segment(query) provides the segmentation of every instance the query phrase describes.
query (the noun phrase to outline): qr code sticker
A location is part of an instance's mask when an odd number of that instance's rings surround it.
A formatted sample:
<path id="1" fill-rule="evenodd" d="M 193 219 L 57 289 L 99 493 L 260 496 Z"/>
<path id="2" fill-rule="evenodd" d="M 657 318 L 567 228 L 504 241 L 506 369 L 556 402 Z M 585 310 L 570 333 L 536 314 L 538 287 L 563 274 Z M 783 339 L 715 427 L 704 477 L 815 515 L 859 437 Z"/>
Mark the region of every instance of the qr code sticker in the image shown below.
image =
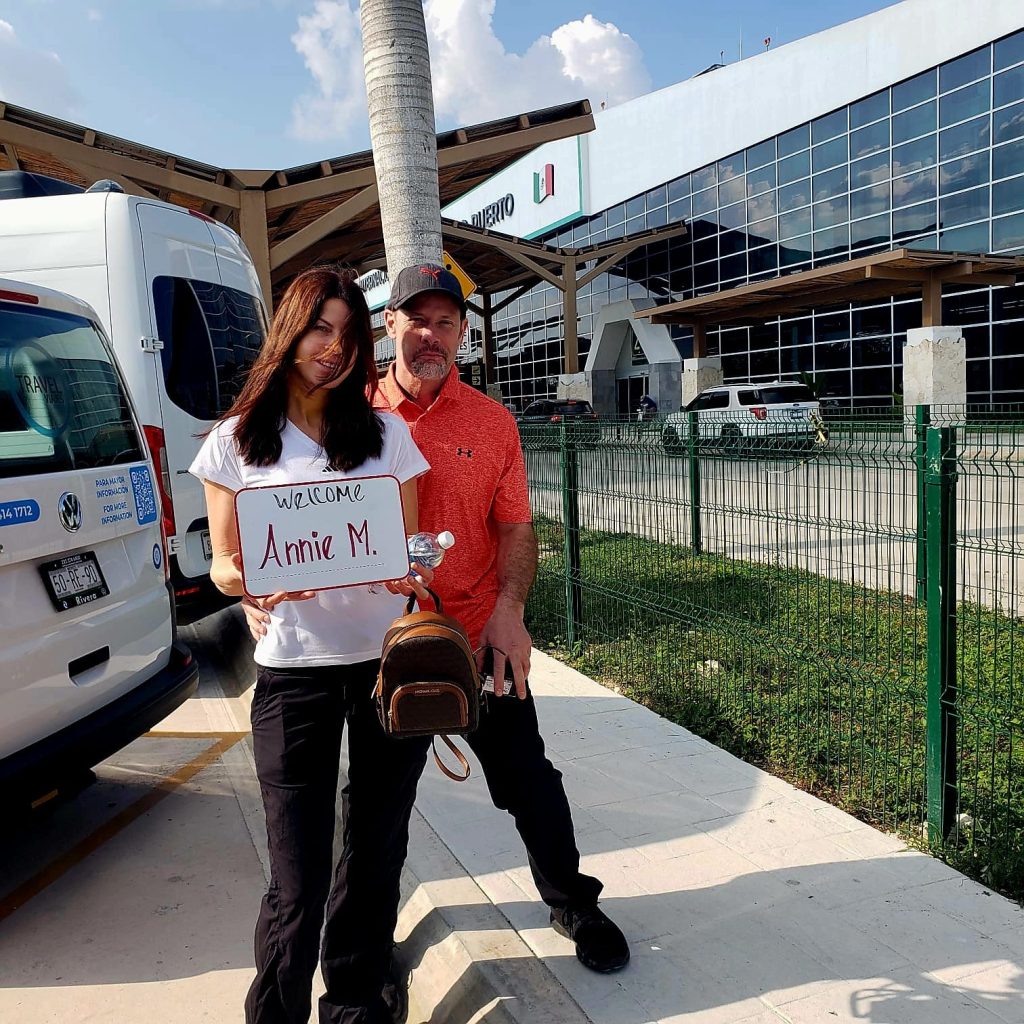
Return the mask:
<path id="1" fill-rule="evenodd" d="M 151 476 L 147 466 L 131 467 L 130 474 L 131 484 L 135 503 L 137 520 L 140 525 L 146 525 L 157 520 L 157 505 Z"/>

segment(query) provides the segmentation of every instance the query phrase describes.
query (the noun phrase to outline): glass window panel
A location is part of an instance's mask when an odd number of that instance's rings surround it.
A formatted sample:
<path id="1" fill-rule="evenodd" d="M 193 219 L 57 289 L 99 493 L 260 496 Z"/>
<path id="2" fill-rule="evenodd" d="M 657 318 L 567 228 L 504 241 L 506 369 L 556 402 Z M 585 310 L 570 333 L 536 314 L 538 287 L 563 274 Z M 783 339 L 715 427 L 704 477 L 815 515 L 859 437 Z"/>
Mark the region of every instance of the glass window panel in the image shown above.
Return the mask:
<path id="1" fill-rule="evenodd" d="M 939 133 L 939 160 L 945 160 L 971 153 L 988 145 L 990 118 L 986 115 L 945 130 Z"/>
<path id="2" fill-rule="evenodd" d="M 993 309 L 992 314 L 994 320 L 1010 320 L 1024 318 L 1024 283 L 1006 288 L 1000 288 L 991 292 Z"/>
<path id="3" fill-rule="evenodd" d="M 719 184 L 719 203 L 723 206 L 742 200 L 746 194 L 746 180 L 744 175 L 739 175 Z"/>
<path id="4" fill-rule="evenodd" d="M 688 197 L 671 202 L 668 207 L 668 216 L 669 222 L 675 222 L 689 219 L 691 215 L 691 208 L 689 196 Z"/>
<path id="5" fill-rule="evenodd" d="M 778 180 L 780 185 L 788 183 L 807 176 L 810 172 L 810 160 L 808 151 L 780 160 L 778 166 Z"/>
<path id="6" fill-rule="evenodd" d="M 866 337 L 876 335 L 891 334 L 892 326 L 892 316 L 891 305 L 887 303 L 885 305 L 854 309 L 852 313 L 851 329 L 853 337 Z"/>
<path id="7" fill-rule="evenodd" d="M 717 167 L 719 184 L 737 175 L 742 174 L 745 170 L 745 154 L 741 152 L 719 160 Z"/>
<path id="8" fill-rule="evenodd" d="M 646 218 L 646 226 L 648 229 L 662 226 L 668 223 L 668 208 L 663 206 L 648 212 Z"/>
<path id="9" fill-rule="evenodd" d="M 867 127 L 851 133 L 850 138 L 850 159 L 856 159 L 877 151 L 889 145 L 889 120 L 883 120 Z"/>
<path id="10" fill-rule="evenodd" d="M 752 378 L 761 377 L 776 379 L 779 373 L 779 351 L 777 343 L 775 349 L 752 352 L 750 358 L 750 368 Z"/>
<path id="11" fill-rule="evenodd" d="M 720 236 L 719 241 L 719 254 L 723 257 L 743 251 L 747 248 L 747 239 L 746 232 L 742 231 L 731 230 L 723 232 Z"/>
<path id="12" fill-rule="evenodd" d="M 773 244 L 749 251 L 749 270 L 751 275 L 773 272 L 777 269 L 778 264 L 777 247 Z"/>
<path id="13" fill-rule="evenodd" d="M 989 251 L 989 222 L 985 222 L 939 232 L 939 248 L 945 251 L 968 252 L 979 252 L 984 253 Z"/>
<path id="14" fill-rule="evenodd" d="M 666 205 L 668 200 L 667 195 L 667 188 L 664 184 L 651 189 L 647 194 L 646 199 L 647 210 L 651 210 Z"/>
<path id="15" fill-rule="evenodd" d="M 889 184 L 873 185 L 869 188 L 862 188 L 854 193 L 850 193 L 850 216 L 853 221 L 861 217 L 869 217 L 875 214 L 884 212 L 889 209 Z"/>
<path id="16" fill-rule="evenodd" d="M 893 340 L 891 336 L 885 337 L 874 337 L 856 341 L 852 347 L 853 362 L 855 366 L 892 365 L 893 349 Z M 889 334 L 891 329 L 887 328 L 884 332 L 876 332 Z M 891 311 L 887 306 L 885 312 L 891 315 Z"/>
<path id="17" fill-rule="evenodd" d="M 717 209 L 717 189 L 714 187 L 706 190 L 694 193 L 692 197 L 692 211 L 694 217 L 711 212 Z"/>
<path id="18" fill-rule="evenodd" d="M 813 143 L 821 143 L 847 131 L 847 110 L 845 107 L 832 113 L 819 118 L 811 123 L 811 135 Z"/>
<path id="19" fill-rule="evenodd" d="M 1024 136 L 1024 102 L 993 112 L 994 143 L 1000 143 Z"/>
<path id="20" fill-rule="evenodd" d="M 851 245 L 856 248 L 862 246 L 889 242 L 891 237 L 890 232 L 890 222 L 888 212 L 883 214 L 851 223 Z"/>
<path id="21" fill-rule="evenodd" d="M 893 237 L 894 241 L 903 239 L 929 231 L 935 230 L 936 224 L 936 203 L 933 201 L 895 211 L 892 216 L 893 224 Z"/>
<path id="22" fill-rule="evenodd" d="M 747 218 L 748 222 L 759 221 L 767 217 L 774 216 L 776 211 L 775 196 L 775 192 L 769 192 L 758 197 L 747 201 Z"/>
<path id="23" fill-rule="evenodd" d="M 1024 66 L 1019 66 L 995 76 L 993 83 L 993 106 L 1000 107 L 1024 98 Z"/>
<path id="24" fill-rule="evenodd" d="M 912 106 L 936 95 L 936 70 L 929 70 L 915 77 L 893 86 L 891 91 L 892 97 L 892 110 L 896 112 Z"/>
<path id="25" fill-rule="evenodd" d="M 942 323 L 948 326 L 974 324 L 987 322 L 989 318 L 989 290 L 948 294 L 942 297 Z"/>
<path id="26" fill-rule="evenodd" d="M 720 278 L 723 282 L 740 278 L 745 278 L 747 273 L 747 259 L 745 251 L 738 254 L 727 257 L 720 260 Z"/>
<path id="27" fill-rule="evenodd" d="M 809 147 L 810 139 L 809 125 L 805 124 L 780 135 L 777 140 L 779 160 Z"/>
<path id="28" fill-rule="evenodd" d="M 745 203 L 737 203 L 734 205 L 724 207 L 719 211 L 718 220 L 722 228 L 733 228 L 742 227 L 746 222 Z"/>
<path id="29" fill-rule="evenodd" d="M 718 226 L 715 221 L 705 217 L 697 217 L 695 215 L 694 219 L 689 226 L 691 235 L 695 241 L 696 240 L 709 237 L 717 234 Z"/>
<path id="30" fill-rule="evenodd" d="M 754 196 L 766 191 L 774 189 L 776 185 L 776 169 L 774 163 L 747 173 L 747 196 Z"/>
<path id="31" fill-rule="evenodd" d="M 646 208 L 645 197 L 641 195 L 628 200 L 625 205 L 625 215 L 627 220 L 644 214 Z"/>
<path id="32" fill-rule="evenodd" d="M 844 194 L 840 197 L 815 204 L 813 208 L 813 226 L 815 230 L 828 227 L 833 227 L 846 222 L 849 218 L 849 209 L 848 196 Z"/>
<path id="33" fill-rule="evenodd" d="M 814 175 L 812 193 L 815 202 L 835 197 L 848 190 L 848 168 L 844 165 L 822 174 Z"/>
<path id="34" fill-rule="evenodd" d="M 811 210 L 808 206 L 797 211 L 780 215 L 779 220 L 779 235 L 781 239 L 789 238 L 808 233 L 811 229 Z"/>
<path id="35" fill-rule="evenodd" d="M 1022 340 L 1024 340 L 1024 330 L 1019 322 L 1015 323 L 993 324 L 992 337 L 992 356 L 1019 356 L 1021 352 Z M 1006 388 L 1006 383 L 1000 383 L 1000 371 L 1010 364 L 1001 360 L 995 365 L 997 387 Z"/>
<path id="36" fill-rule="evenodd" d="M 849 109 L 850 129 L 857 128 L 887 116 L 889 112 L 889 90 L 884 90 L 852 104 Z"/>
<path id="37" fill-rule="evenodd" d="M 645 219 L 643 215 L 626 220 L 625 233 L 630 234 L 636 231 L 644 230 L 645 226 Z"/>
<path id="38" fill-rule="evenodd" d="M 693 248 L 694 256 L 693 254 L 694 263 L 702 263 L 710 259 L 716 259 L 718 255 L 718 241 L 717 236 L 715 237 L 700 239 L 694 242 Z"/>
<path id="39" fill-rule="evenodd" d="M 811 241 L 810 235 L 804 235 L 779 244 L 779 257 L 780 267 L 790 266 L 808 261 L 811 257 L 810 247 Z"/>
<path id="40" fill-rule="evenodd" d="M 991 49 L 987 45 L 979 49 L 941 65 L 939 69 L 939 92 L 947 92 L 987 75 L 991 69 Z"/>
<path id="41" fill-rule="evenodd" d="M 834 312 L 820 314 L 814 317 L 815 340 L 819 342 L 840 341 L 849 339 L 851 332 L 851 319 L 850 312 L 846 310 L 839 310 Z"/>
<path id="42" fill-rule="evenodd" d="M 939 169 L 939 193 L 943 194 L 967 188 L 972 188 L 986 183 L 989 179 L 989 155 L 988 150 L 941 165 Z"/>
<path id="43" fill-rule="evenodd" d="M 779 212 L 782 213 L 810 203 L 811 199 L 811 183 L 809 178 L 779 188 L 778 195 Z"/>
<path id="44" fill-rule="evenodd" d="M 718 284 L 718 262 L 715 260 L 708 263 L 695 265 L 693 269 L 694 283 L 695 290 L 703 289 L 714 286 Z"/>
<path id="45" fill-rule="evenodd" d="M 717 184 L 717 165 L 713 164 L 692 172 L 692 189 L 696 192 L 710 187 Z"/>
<path id="46" fill-rule="evenodd" d="M 924 236 L 915 238 L 903 243 L 907 249 L 934 251 L 937 250 L 938 246 L 937 234 L 933 233 Z"/>
<path id="47" fill-rule="evenodd" d="M 893 177 L 910 172 L 933 166 L 936 162 L 936 135 L 931 135 L 897 147 L 892 150 L 892 171 Z"/>
<path id="48" fill-rule="evenodd" d="M 836 255 L 849 249 L 849 226 L 845 224 L 840 226 L 814 232 L 813 237 L 813 251 L 816 259 Z"/>
<path id="49" fill-rule="evenodd" d="M 624 204 L 620 204 L 610 208 L 607 212 L 608 224 L 610 228 L 616 225 L 621 225 L 625 219 Z"/>
<path id="50" fill-rule="evenodd" d="M 990 110 L 990 84 L 987 78 L 939 98 L 939 115 L 940 127 L 946 127 Z"/>
<path id="51" fill-rule="evenodd" d="M 749 176 L 750 170 L 760 167 L 775 160 L 776 150 L 775 139 L 773 138 L 762 143 L 747 149 L 746 154 L 746 165 Z"/>
<path id="52" fill-rule="evenodd" d="M 891 366 L 868 369 L 855 369 L 852 374 L 853 383 L 853 395 L 876 398 L 889 398 L 893 393 L 893 386 L 892 381 L 893 371 Z"/>
<path id="53" fill-rule="evenodd" d="M 749 377 L 748 358 L 746 354 L 723 357 L 722 361 L 723 367 L 723 375 L 725 379 L 746 379 Z"/>
<path id="54" fill-rule="evenodd" d="M 1024 175 L 1000 182 L 992 186 L 992 215 L 997 216 L 1015 211 L 1019 209 L 1024 209 Z"/>
<path id="55" fill-rule="evenodd" d="M 844 135 L 816 147 L 812 151 L 812 171 L 817 172 L 825 170 L 847 161 L 848 157 L 848 137 Z"/>
<path id="56" fill-rule="evenodd" d="M 994 43 L 994 66 L 996 70 L 1008 67 L 1024 60 L 1024 30 Z"/>
<path id="57" fill-rule="evenodd" d="M 1024 247 L 1024 212 L 1006 217 L 996 219 L 992 221 L 992 246 L 994 251 L 1010 248 L 1017 248 Z"/>
<path id="58" fill-rule="evenodd" d="M 851 359 L 851 345 L 849 340 L 819 343 L 815 344 L 815 365 L 817 370 L 829 370 L 849 368 Z"/>
<path id="59" fill-rule="evenodd" d="M 989 217 L 989 190 L 986 186 L 950 196 L 941 200 L 939 208 L 939 222 L 941 227 L 946 228 Z"/>
<path id="60" fill-rule="evenodd" d="M 851 187 L 856 188 L 886 180 L 890 177 L 890 155 L 888 151 L 884 151 L 850 164 Z"/>
<path id="61" fill-rule="evenodd" d="M 968 360 L 967 365 L 967 387 L 969 396 L 975 400 L 988 401 L 991 388 L 990 379 L 991 365 L 987 358 L 983 360 Z"/>
<path id="62" fill-rule="evenodd" d="M 1002 146 L 997 147 L 992 150 L 992 173 L 994 179 L 1013 176 L 1024 172 L 1024 138 Z"/>
<path id="63" fill-rule="evenodd" d="M 683 198 L 688 197 L 690 193 L 690 180 L 687 174 L 670 182 L 668 186 L 668 198 L 670 202 Z"/>
<path id="64" fill-rule="evenodd" d="M 936 130 L 936 104 L 934 100 L 893 116 L 892 121 L 892 140 L 895 145 Z"/>
<path id="65" fill-rule="evenodd" d="M 894 208 L 936 197 L 937 174 L 935 167 L 892 180 L 892 203 Z"/>

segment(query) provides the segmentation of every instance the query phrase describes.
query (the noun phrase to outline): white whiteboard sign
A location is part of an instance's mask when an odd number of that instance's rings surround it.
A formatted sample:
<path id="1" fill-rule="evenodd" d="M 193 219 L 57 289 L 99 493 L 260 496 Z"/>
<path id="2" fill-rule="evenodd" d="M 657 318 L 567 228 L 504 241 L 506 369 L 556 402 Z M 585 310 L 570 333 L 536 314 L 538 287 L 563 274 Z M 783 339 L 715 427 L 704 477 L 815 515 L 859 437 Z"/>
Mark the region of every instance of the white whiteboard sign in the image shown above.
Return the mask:
<path id="1" fill-rule="evenodd" d="M 401 578 L 410 571 L 399 480 L 389 475 L 244 488 L 234 496 L 244 590 L 251 597 L 263 597 L 279 591 L 324 590 Z"/>

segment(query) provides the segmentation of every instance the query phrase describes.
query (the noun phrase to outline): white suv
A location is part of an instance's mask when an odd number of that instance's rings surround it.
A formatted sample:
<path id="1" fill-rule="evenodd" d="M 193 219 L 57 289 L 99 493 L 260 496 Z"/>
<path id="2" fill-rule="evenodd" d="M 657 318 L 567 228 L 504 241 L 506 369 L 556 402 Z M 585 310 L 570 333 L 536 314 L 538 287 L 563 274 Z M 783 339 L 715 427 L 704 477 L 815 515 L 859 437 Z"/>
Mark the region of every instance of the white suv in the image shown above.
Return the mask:
<path id="1" fill-rule="evenodd" d="M 721 385 L 706 389 L 684 409 L 669 415 L 664 422 L 662 433 L 663 446 L 668 454 L 683 454 L 689 435 L 690 412 L 696 413 L 696 439 L 702 446 L 713 445 L 729 450 L 738 450 L 744 447 L 784 447 L 791 442 L 804 447 L 827 442 L 828 432 L 821 419 L 819 403 L 805 384 L 788 381 L 775 381 L 768 383 L 745 383 Z"/>
<path id="2" fill-rule="evenodd" d="M 172 596 L 157 488 L 151 458 L 111 348 L 92 307 L 67 295 L 35 285 L 0 279 L 0 700 L 0 795 L 16 802 L 46 793 L 136 738 L 189 697 L 197 686 L 197 668 L 187 648 L 175 643 Z"/>

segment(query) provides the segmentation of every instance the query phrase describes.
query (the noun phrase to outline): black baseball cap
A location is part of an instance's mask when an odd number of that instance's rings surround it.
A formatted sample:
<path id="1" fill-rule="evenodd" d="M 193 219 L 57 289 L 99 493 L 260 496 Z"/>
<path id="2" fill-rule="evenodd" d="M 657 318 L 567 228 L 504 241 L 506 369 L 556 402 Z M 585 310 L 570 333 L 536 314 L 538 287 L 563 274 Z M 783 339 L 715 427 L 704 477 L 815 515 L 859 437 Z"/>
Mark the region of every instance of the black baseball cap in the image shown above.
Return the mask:
<path id="1" fill-rule="evenodd" d="M 431 263 L 423 263 L 401 270 L 392 285 L 389 301 L 386 308 L 396 310 L 401 308 L 417 295 L 427 292 L 439 292 L 447 294 L 457 302 L 464 318 L 467 308 L 460 284 L 454 274 L 440 265 Z"/>

